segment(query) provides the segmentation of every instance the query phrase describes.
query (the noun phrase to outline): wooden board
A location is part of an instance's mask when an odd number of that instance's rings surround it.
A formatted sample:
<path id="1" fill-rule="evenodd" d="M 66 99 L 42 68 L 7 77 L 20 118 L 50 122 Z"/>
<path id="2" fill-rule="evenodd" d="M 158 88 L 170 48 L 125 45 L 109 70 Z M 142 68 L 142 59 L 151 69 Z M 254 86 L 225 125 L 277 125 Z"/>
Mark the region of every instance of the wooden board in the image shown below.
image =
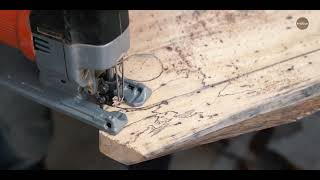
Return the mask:
<path id="1" fill-rule="evenodd" d="M 296 121 L 320 108 L 320 20 L 320 11 L 130 11 L 131 49 L 125 63 L 125 73 L 126 77 L 142 82 L 152 89 L 153 94 L 143 107 L 133 108 L 122 105 L 115 107 L 107 107 L 108 110 L 118 110 L 127 114 L 129 121 L 125 129 L 115 136 L 100 131 L 100 151 L 106 155 L 122 163 L 129 165 L 162 156 L 180 150 L 249 132 Z M 309 22 L 308 28 L 304 30 L 297 29 L 296 22 L 299 17 L 306 17 Z"/>

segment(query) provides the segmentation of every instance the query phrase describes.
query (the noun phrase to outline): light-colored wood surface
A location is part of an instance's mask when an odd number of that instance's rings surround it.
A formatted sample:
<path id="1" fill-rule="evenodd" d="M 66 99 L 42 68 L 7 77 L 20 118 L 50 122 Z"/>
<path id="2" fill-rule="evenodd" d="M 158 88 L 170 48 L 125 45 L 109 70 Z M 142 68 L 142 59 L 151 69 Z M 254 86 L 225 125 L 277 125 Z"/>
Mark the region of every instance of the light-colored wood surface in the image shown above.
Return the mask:
<path id="1" fill-rule="evenodd" d="M 143 107 L 133 108 L 122 105 L 118 107 L 107 107 L 108 110 L 118 110 L 127 114 L 129 121 L 127 126 L 118 135 L 113 136 L 100 131 L 100 151 L 106 155 L 124 164 L 132 164 L 151 159 L 180 150 L 249 132 L 295 121 L 319 109 L 320 105 L 320 36 L 320 11 L 130 11 L 131 49 L 125 63 L 125 73 L 126 77 L 143 82 L 152 89 L 153 94 Z M 306 17 L 309 21 L 309 27 L 302 31 L 296 27 L 296 20 L 300 17 Z"/>

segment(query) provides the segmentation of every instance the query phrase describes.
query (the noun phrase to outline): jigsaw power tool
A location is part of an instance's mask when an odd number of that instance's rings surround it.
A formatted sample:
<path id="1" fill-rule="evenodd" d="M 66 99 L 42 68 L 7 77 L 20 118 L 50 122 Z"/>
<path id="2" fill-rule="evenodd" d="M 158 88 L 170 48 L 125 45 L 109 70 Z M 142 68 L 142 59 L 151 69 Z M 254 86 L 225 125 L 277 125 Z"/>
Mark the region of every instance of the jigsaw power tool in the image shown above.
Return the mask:
<path id="1" fill-rule="evenodd" d="M 143 84 L 124 77 L 124 71 L 123 58 L 130 47 L 129 24 L 129 12 L 124 10 L 101 10 L 97 11 L 69 10 L 2 10 L 0 14 L 0 43 L 5 44 L 0 47 L 0 84 L 50 108 L 57 110 L 114 135 L 121 131 L 128 121 L 127 117 L 124 113 L 117 111 L 108 111 L 108 107 L 103 109 L 104 105 L 112 106 L 115 100 L 134 107 L 143 105 L 151 94 L 151 90 Z M 18 53 L 8 54 L 10 50 Z"/>

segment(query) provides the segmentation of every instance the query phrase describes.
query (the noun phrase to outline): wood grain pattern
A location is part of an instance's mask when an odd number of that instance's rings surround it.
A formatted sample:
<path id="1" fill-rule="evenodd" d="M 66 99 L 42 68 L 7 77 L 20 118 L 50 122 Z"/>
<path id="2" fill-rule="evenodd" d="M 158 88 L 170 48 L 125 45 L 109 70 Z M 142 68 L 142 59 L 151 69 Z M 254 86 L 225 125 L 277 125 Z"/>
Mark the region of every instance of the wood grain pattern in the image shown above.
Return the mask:
<path id="1" fill-rule="evenodd" d="M 320 92 L 320 60 L 320 20 L 320 11 L 130 11 L 131 48 L 125 63 L 125 73 L 126 77 L 142 82 L 152 89 L 153 94 L 143 107 L 132 108 L 122 104 L 115 107 L 106 107 L 107 110 L 116 110 L 126 113 L 129 119 L 128 124 L 122 132 L 115 136 L 100 132 L 100 149 L 102 153 L 124 164 L 133 164 L 187 148 L 252 131 L 291 122 L 311 112 L 318 110 L 318 96 Z M 296 20 L 300 17 L 307 17 L 310 23 L 307 29 L 301 30 L 296 27 Z"/>

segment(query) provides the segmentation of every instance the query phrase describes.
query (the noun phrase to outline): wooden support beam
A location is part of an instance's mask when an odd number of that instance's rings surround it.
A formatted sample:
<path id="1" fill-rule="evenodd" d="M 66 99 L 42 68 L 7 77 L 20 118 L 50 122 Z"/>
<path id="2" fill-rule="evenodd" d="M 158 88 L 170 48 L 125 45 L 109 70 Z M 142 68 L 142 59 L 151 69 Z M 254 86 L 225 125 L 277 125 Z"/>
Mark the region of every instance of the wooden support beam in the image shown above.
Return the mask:
<path id="1" fill-rule="evenodd" d="M 109 110 L 118 110 L 127 114 L 129 121 L 124 130 L 114 137 L 100 131 L 100 149 L 102 153 L 124 164 L 134 164 L 168 154 L 180 150 L 253 131 L 295 121 L 320 109 L 320 20 L 320 11 L 130 11 L 131 23 L 131 49 L 125 63 L 125 73 L 126 77 L 142 82 L 152 89 L 153 94 L 143 107 L 133 108 L 123 105 L 115 107 L 105 107 Z M 309 27 L 303 30 L 296 27 L 296 22 L 299 17 L 306 17 L 309 22 Z"/>

